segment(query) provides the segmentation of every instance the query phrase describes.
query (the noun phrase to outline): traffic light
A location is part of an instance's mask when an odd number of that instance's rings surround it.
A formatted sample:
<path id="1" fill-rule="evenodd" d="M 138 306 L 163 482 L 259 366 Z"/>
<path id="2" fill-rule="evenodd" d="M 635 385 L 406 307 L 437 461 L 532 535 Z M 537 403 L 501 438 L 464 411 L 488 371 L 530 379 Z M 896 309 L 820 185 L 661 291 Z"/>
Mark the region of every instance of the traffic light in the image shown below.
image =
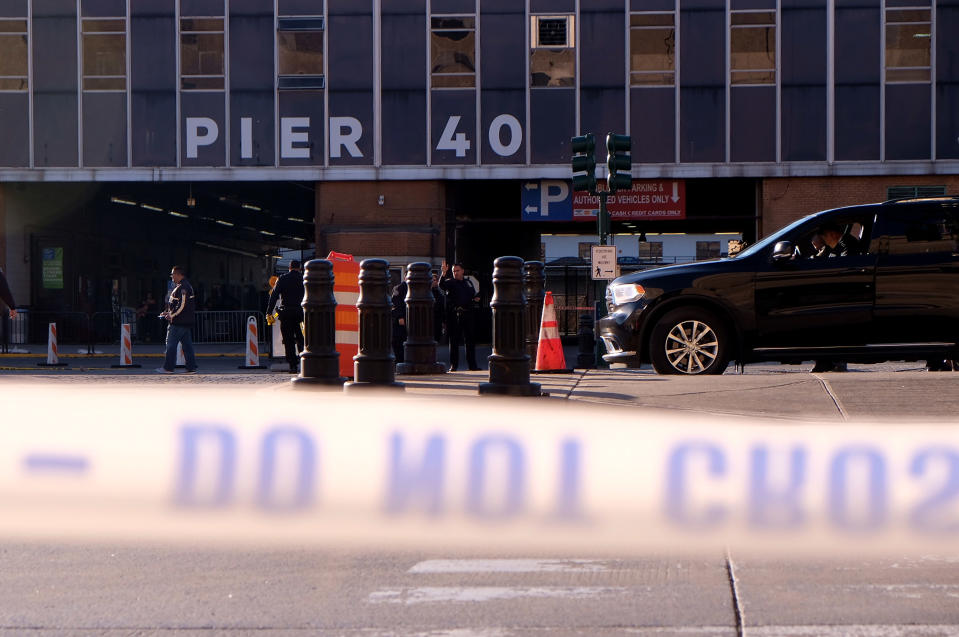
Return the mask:
<path id="1" fill-rule="evenodd" d="M 608 133 L 606 140 L 608 155 L 607 164 L 609 172 L 607 182 L 609 192 L 615 192 L 619 190 L 630 190 L 632 185 L 631 166 L 631 136 Z"/>
<path id="2" fill-rule="evenodd" d="M 595 148 L 595 137 L 590 133 L 582 136 L 572 137 L 571 142 L 571 148 L 573 155 L 571 159 L 573 175 L 572 184 L 574 191 L 584 191 L 595 193 L 596 187 L 595 168 L 596 164 L 594 156 Z"/>

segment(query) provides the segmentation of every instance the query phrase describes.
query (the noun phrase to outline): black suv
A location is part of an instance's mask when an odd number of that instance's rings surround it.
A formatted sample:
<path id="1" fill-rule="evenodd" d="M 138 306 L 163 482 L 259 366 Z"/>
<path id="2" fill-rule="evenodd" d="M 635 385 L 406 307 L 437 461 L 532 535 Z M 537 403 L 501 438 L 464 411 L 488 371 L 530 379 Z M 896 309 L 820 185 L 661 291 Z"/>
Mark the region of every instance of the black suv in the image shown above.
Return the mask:
<path id="1" fill-rule="evenodd" d="M 649 363 L 660 374 L 721 374 L 732 359 L 743 363 L 762 361 L 801 362 L 807 360 L 865 362 L 892 360 L 945 360 L 959 357 L 959 196 L 903 200 L 828 210 L 802 218 L 731 257 L 636 272 L 616 278 L 607 288 L 608 315 L 599 320 L 598 331 L 607 349 L 606 362 Z"/>

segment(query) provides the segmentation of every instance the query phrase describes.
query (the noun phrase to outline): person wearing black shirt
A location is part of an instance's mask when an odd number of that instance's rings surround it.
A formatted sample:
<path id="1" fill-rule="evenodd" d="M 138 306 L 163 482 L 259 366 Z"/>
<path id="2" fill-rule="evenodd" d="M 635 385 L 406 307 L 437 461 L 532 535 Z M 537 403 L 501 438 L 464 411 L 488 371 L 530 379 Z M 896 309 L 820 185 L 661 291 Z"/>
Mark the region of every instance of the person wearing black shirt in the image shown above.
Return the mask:
<path id="1" fill-rule="evenodd" d="M 391 290 L 392 346 L 396 363 L 401 363 L 405 362 L 404 350 L 404 344 L 407 338 L 406 313 L 406 305 L 405 301 L 409 287 L 405 281 L 402 281 Z"/>
<path id="2" fill-rule="evenodd" d="M 157 372 L 169 374 L 173 373 L 176 365 L 177 345 L 182 344 L 186 373 L 197 373 L 197 367 L 191 333 L 195 320 L 196 307 L 194 290 L 185 276 L 185 270 L 180 266 L 174 266 L 171 271 L 174 287 L 169 296 L 164 310 L 160 316 L 169 322 L 167 333 L 165 359 L 162 367 L 157 368 Z"/>
<path id="3" fill-rule="evenodd" d="M 475 327 L 474 306 L 479 300 L 479 295 L 472 282 L 464 277 L 465 272 L 461 263 L 454 263 L 451 276 L 449 266 L 444 262 L 442 268 L 443 275 L 439 284 L 440 288 L 446 292 L 447 322 L 447 332 L 449 339 L 450 371 L 457 371 L 459 362 L 459 347 L 462 341 L 465 345 L 468 369 L 472 371 L 478 370 L 475 352 Z"/>
<path id="4" fill-rule="evenodd" d="M 267 315 L 273 314 L 274 308 L 277 309 L 283 343 L 290 373 L 299 373 L 299 354 L 304 348 L 304 338 L 301 326 L 304 316 L 302 304 L 304 293 L 303 276 L 301 270 L 301 262 L 297 260 L 291 260 L 289 267 L 289 271 L 279 278 L 269 296 Z"/>
<path id="5" fill-rule="evenodd" d="M 843 256 L 853 256 L 862 254 L 860 241 L 848 233 L 844 233 L 839 225 L 829 221 L 820 228 L 820 234 L 825 244 L 816 255 L 816 258 L 823 258 Z"/>

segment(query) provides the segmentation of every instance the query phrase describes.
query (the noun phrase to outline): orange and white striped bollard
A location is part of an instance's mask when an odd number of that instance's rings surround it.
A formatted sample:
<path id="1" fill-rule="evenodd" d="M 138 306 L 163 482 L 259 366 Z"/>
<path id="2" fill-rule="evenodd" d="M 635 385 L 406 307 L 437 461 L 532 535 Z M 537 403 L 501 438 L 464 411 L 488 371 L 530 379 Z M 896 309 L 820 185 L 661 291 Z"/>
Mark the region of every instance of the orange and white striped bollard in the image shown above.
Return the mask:
<path id="1" fill-rule="evenodd" d="M 120 362 L 110 366 L 113 368 L 138 368 L 142 365 L 132 363 L 132 350 L 131 327 L 129 323 L 121 324 L 120 337 Z"/>
<path id="2" fill-rule="evenodd" d="M 50 367 L 65 366 L 68 364 L 64 362 L 59 362 L 57 343 L 57 327 L 55 322 L 50 322 L 48 329 L 48 340 L 47 357 L 46 362 L 38 363 L 38 366 Z"/>
<path id="3" fill-rule="evenodd" d="M 237 367 L 240 369 L 266 369 L 266 366 L 259 363 L 258 344 L 258 334 L 257 321 L 255 316 L 249 316 L 247 321 L 246 340 L 246 357 L 245 364 Z"/>

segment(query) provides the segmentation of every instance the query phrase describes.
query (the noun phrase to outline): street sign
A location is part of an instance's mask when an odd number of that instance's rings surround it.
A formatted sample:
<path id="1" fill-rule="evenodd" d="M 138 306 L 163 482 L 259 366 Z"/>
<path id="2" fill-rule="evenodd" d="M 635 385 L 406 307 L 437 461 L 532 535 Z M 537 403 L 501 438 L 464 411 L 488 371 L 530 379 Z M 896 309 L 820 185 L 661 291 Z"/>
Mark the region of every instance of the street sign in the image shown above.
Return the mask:
<path id="1" fill-rule="evenodd" d="M 617 265 L 616 260 L 617 250 L 616 246 L 594 246 L 591 247 L 591 276 L 592 280 L 610 280 L 617 277 Z"/>
<path id="2" fill-rule="evenodd" d="M 568 180 L 556 180 L 544 179 L 524 182 L 521 187 L 521 217 L 523 221 L 572 221 L 572 193 Z"/>
<path id="3" fill-rule="evenodd" d="M 607 207 L 612 220 L 674 220 L 686 218 L 685 180 L 646 180 L 634 179 L 630 189 L 621 190 L 609 196 Z M 595 219 L 600 207 L 599 196 L 577 190 L 573 197 L 573 221 L 587 221 Z"/>

